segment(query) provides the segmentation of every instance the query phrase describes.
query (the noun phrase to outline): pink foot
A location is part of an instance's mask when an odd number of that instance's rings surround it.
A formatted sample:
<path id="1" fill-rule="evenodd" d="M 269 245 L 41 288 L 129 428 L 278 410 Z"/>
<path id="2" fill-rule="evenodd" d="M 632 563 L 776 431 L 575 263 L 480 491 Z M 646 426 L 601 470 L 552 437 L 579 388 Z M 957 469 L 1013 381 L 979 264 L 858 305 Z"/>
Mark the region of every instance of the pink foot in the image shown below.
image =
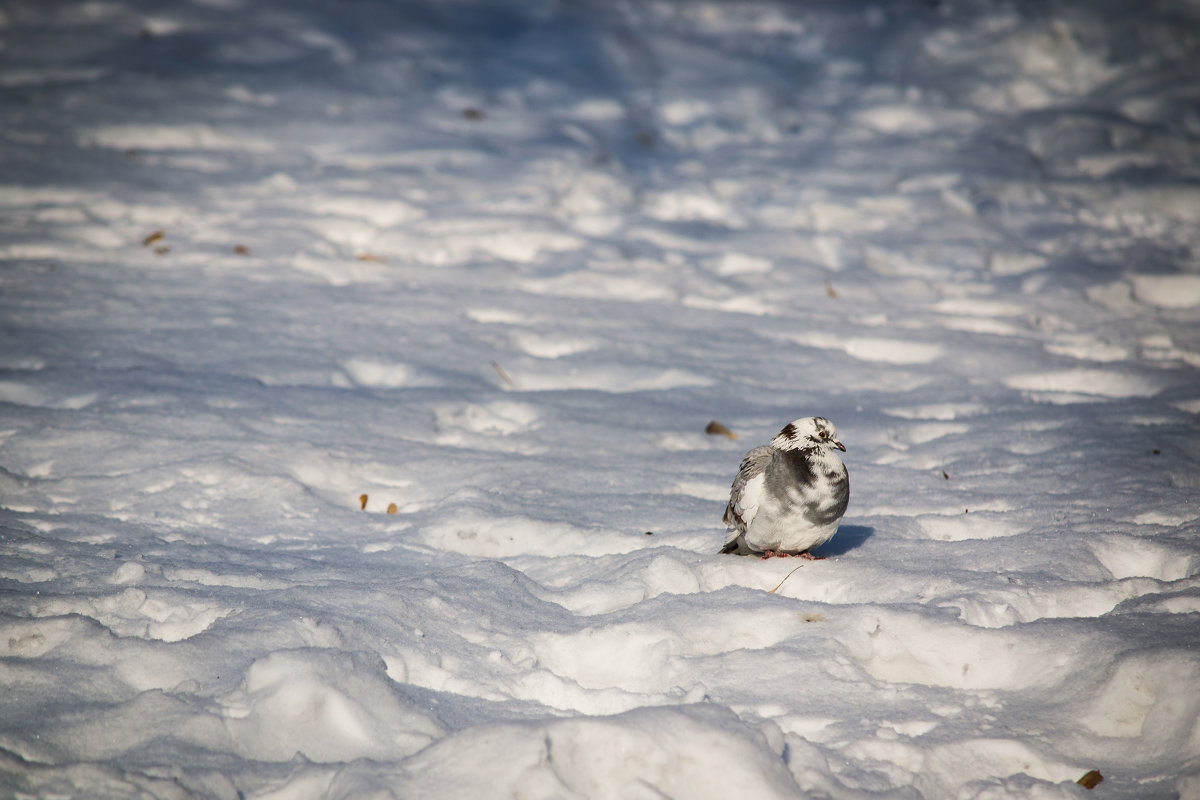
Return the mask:
<path id="1" fill-rule="evenodd" d="M 773 550 L 765 550 L 761 557 L 763 560 L 775 557 L 784 558 L 791 557 L 795 557 L 813 561 L 818 560 L 826 560 L 827 557 L 822 557 L 813 555 L 807 551 L 793 554 L 781 552 Z"/>

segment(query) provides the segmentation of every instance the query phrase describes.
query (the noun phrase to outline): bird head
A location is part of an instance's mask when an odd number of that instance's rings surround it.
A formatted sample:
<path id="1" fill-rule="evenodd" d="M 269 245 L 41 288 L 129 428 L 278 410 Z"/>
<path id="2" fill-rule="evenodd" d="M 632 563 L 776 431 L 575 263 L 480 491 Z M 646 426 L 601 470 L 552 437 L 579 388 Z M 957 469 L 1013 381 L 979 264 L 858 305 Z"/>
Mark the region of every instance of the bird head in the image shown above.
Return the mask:
<path id="1" fill-rule="evenodd" d="M 794 450 L 816 448 L 830 449 L 835 448 L 844 452 L 846 448 L 838 439 L 835 425 L 829 420 L 823 417 L 809 417 L 795 420 L 787 424 L 773 440 L 771 445 L 781 450 Z"/>

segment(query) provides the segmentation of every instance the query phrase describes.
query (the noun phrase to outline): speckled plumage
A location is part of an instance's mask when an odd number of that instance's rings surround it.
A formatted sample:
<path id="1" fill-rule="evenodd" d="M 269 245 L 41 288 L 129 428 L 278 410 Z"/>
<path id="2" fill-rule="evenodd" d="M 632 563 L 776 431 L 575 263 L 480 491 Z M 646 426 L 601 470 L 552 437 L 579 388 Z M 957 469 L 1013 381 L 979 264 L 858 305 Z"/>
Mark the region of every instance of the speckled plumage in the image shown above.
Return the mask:
<path id="1" fill-rule="evenodd" d="M 754 448 L 746 454 L 733 483 L 724 521 L 731 529 L 721 553 L 810 556 L 809 550 L 829 540 L 835 533 L 848 505 L 849 495 L 848 472 L 837 452 L 847 449 L 837 439 L 836 427 L 825 417 L 810 417 L 796 420 L 786 425 L 770 444 Z"/>

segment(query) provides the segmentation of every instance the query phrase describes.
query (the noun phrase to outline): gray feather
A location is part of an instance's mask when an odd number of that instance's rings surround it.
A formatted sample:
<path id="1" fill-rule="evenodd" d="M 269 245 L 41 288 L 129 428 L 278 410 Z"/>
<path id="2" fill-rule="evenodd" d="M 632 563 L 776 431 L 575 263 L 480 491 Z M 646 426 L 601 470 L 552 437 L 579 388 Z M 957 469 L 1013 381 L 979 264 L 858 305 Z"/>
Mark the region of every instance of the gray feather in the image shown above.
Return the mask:
<path id="1" fill-rule="evenodd" d="M 745 532 L 746 524 L 741 516 L 741 511 L 737 505 L 738 500 L 742 495 L 748 481 L 764 473 L 766 466 L 778 452 L 772 447 L 764 444 L 753 449 L 746 454 L 742 461 L 738 472 L 731 488 L 730 497 L 723 519 L 726 524 L 736 528 L 740 532 Z"/>

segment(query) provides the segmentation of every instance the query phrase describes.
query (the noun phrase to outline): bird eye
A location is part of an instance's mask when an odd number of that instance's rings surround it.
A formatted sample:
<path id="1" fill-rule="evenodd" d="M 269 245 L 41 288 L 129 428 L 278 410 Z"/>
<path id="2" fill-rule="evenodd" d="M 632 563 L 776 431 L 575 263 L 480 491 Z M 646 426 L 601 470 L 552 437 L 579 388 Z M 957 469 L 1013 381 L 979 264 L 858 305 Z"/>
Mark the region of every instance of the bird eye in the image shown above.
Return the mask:
<path id="1" fill-rule="evenodd" d="M 828 435 L 826 431 L 819 431 L 819 437 L 823 439 L 827 438 L 827 434 Z"/>

